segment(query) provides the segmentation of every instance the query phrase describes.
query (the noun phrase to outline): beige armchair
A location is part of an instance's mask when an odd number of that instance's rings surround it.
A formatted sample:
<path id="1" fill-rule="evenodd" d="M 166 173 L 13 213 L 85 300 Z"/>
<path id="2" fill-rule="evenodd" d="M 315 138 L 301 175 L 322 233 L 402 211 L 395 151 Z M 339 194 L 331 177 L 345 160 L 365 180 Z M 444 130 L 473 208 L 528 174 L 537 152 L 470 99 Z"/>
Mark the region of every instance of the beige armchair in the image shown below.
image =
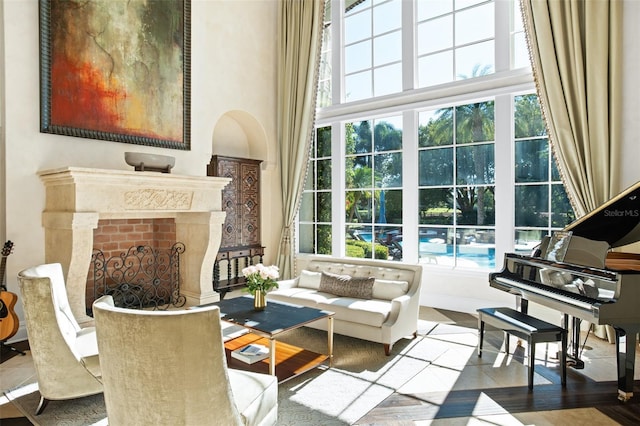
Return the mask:
<path id="1" fill-rule="evenodd" d="M 71 399 L 101 393 L 103 389 L 100 379 L 100 370 L 98 357 L 96 336 L 94 327 L 81 328 L 73 315 L 69 306 L 62 267 L 59 263 L 42 265 L 21 271 L 18 275 L 19 284 L 24 311 L 30 349 L 35 367 L 39 390 L 41 397 L 35 415 L 42 413 L 49 400 L 58 400 Z"/>
<path id="2" fill-rule="evenodd" d="M 127 425 L 271 425 L 277 422 L 277 378 L 273 376 L 236 370 L 227 368 L 218 307 L 212 306 L 191 310 L 169 311 L 156 311 L 134 310 L 114 307 L 112 296 L 103 296 L 93 304 L 104 385 L 105 402 L 110 426 Z"/>

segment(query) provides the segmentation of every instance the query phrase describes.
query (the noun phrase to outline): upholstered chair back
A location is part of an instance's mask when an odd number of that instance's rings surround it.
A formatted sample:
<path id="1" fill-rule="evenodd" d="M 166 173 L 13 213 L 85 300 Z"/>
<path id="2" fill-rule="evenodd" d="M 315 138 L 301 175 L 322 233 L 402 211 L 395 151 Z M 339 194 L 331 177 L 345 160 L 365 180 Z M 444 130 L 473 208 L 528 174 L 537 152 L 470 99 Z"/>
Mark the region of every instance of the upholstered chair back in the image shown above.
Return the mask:
<path id="1" fill-rule="evenodd" d="M 69 399 L 102 392 L 102 385 L 99 380 L 99 362 L 97 354 L 97 346 L 94 327 L 80 328 L 69 307 L 64 278 L 61 265 L 56 263 L 36 266 L 20 272 L 18 278 L 30 348 L 37 376 L 39 390 L 42 398 L 49 400 Z"/>
<path id="2" fill-rule="evenodd" d="M 49 277 L 51 284 L 51 291 L 56 319 L 61 333 L 77 360 L 81 357 L 75 346 L 76 335 L 81 329 L 71 310 L 68 299 L 64 277 L 61 265 L 58 263 L 42 265 L 32 268 L 25 272 L 27 274 L 32 274 L 32 276 L 40 276 Z"/>
<path id="3" fill-rule="evenodd" d="M 104 296 L 93 304 L 109 425 L 204 425 L 208 424 L 231 425 L 248 424 L 236 406 L 227 368 L 221 329 L 219 309 L 214 306 L 191 310 L 169 311 L 156 311 L 136 310 L 114 307 L 111 296 Z M 247 383 L 244 390 L 250 392 L 251 383 Z M 266 408 L 256 407 L 256 413 Z"/>

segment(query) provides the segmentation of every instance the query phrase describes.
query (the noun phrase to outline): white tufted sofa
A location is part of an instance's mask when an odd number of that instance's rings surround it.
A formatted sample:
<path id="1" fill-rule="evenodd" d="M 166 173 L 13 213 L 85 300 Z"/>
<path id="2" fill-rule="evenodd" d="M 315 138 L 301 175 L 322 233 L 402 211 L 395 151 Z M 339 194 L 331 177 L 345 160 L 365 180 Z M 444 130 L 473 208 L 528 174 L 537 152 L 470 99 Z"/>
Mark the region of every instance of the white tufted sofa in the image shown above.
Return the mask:
<path id="1" fill-rule="evenodd" d="M 267 294 L 267 299 L 311 307 L 335 312 L 334 321 L 334 329 L 335 333 L 376 342 L 383 343 L 386 355 L 390 355 L 393 344 L 401 338 L 417 334 L 418 313 L 422 270 L 421 266 L 386 261 L 355 259 L 328 258 L 315 258 L 309 262 L 296 278 L 279 282 L 279 288 Z M 322 272 L 355 277 L 375 277 L 371 297 L 367 299 L 337 295 L 321 291 Z M 325 330 L 327 325 L 327 321 L 318 321 L 307 326 Z"/>

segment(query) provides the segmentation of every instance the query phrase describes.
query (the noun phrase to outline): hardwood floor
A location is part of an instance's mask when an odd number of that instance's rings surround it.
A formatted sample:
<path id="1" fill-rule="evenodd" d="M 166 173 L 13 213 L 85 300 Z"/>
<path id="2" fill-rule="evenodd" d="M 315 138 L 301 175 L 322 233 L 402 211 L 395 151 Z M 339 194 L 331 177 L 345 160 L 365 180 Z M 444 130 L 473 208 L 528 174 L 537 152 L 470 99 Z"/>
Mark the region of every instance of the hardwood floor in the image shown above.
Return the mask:
<path id="1" fill-rule="evenodd" d="M 277 341 L 276 344 L 276 374 L 279 384 L 297 375 L 305 372 L 323 363 L 329 358 L 328 355 L 320 354 L 294 346 Z M 269 339 L 263 338 L 251 333 L 249 333 L 225 343 L 225 348 L 227 355 L 227 365 L 231 368 L 235 368 L 269 374 L 269 360 L 267 359 L 260 361 L 250 365 L 237 360 L 230 356 L 230 352 L 252 343 L 254 343 L 269 347 Z"/>
<path id="2" fill-rule="evenodd" d="M 22 356 L 21 354 L 6 347 L 2 347 L 0 351 L 0 364 L 10 359 L 15 356 Z M 29 350 L 28 341 L 22 341 L 11 345 L 16 349 L 24 352 Z"/>
<path id="3" fill-rule="evenodd" d="M 23 417 L 21 412 L 11 404 L 0 404 L 0 426 L 29 426 L 33 424 L 26 418 Z M 1 364 L 17 356 L 22 356 L 22 355 L 5 347 L 3 347 L 0 352 L 0 364 Z M 28 351 L 29 349 L 28 341 L 22 341 L 12 345 L 17 349 L 24 351 Z M 4 391 L 6 377 L 0 379 L 2 383 L 2 388 Z"/>
<path id="4" fill-rule="evenodd" d="M 495 414 L 496 403 L 509 414 L 589 408 L 595 408 L 616 422 L 622 425 L 640 425 L 640 401 L 637 397 L 624 404 L 617 401 L 610 391 L 616 387 L 616 382 L 586 382 L 569 384 L 565 390 L 558 384 L 536 386 L 533 391 L 528 391 L 527 387 L 515 388 L 470 389 L 418 394 L 405 394 L 395 393 L 380 404 L 359 421 L 358 425 L 373 424 L 389 424 L 396 422 L 415 421 L 415 419 L 445 419 L 464 418 Z M 439 401 L 437 405 L 428 401 Z M 486 397 L 484 402 L 482 396 Z"/>
<path id="5" fill-rule="evenodd" d="M 616 399 L 617 381 L 598 381 L 591 378 L 584 371 L 568 368 L 566 389 L 562 387 L 557 369 L 537 364 L 534 371 L 552 384 L 535 384 L 533 390 L 529 390 L 526 385 L 513 387 L 489 387 L 475 388 L 461 383 L 457 386 L 461 388 L 434 392 L 414 393 L 397 392 L 390 396 L 359 420 L 357 425 L 390 424 L 415 424 L 418 419 L 429 419 L 436 423 L 440 420 L 445 424 L 454 419 L 467 419 L 488 416 L 495 416 L 497 412 L 501 411 L 512 416 L 523 414 L 525 418 L 542 419 L 535 413 L 554 412 L 556 420 L 536 422 L 532 424 L 571 424 L 571 410 L 594 409 L 608 419 L 604 424 L 636 425 L 640 425 L 640 382 L 636 381 L 633 398 L 624 403 Z M 604 368 L 614 368 L 606 374 L 615 376 L 615 352 L 614 345 L 590 336 L 591 351 L 598 354 L 590 356 L 595 361 L 601 357 L 608 360 Z M 464 313 L 434 309 L 438 316 L 449 320 L 452 325 L 473 329 L 477 327 L 477 317 Z M 488 327 L 486 343 L 498 348 L 502 342 L 502 332 Z M 636 362 L 636 371 L 640 367 L 640 363 Z M 593 424 L 603 424 L 594 420 Z"/>
<path id="6" fill-rule="evenodd" d="M 361 425 L 407 425 L 411 424 L 452 425 L 482 424 L 505 425 L 630 425 L 640 425 L 640 381 L 636 381 L 635 396 L 625 404 L 616 399 L 617 383 L 610 379 L 615 376 L 615 349 L 613 345 L 592 336 L 586 341 L 585 358 L 587 364 L 584 370 L 568 369 L 566 389 L 561 386 L 557 365 L 538 359 L 535 370 L 537 378 L 533 390 L 529 390 L 522 360 L 511 354 L 507 363 L 504 352 L 498 352 L 503 340 L 500 331 L 488 329 L 482 359 L 478 359 L 473 347 L 478 320 L 474 315 L 430 308 L 421 308 L 422 332 L 432 339 L 427 350 L 432 350 L 432 345 L 438 345 L 442 356 L 433 358 L 434 370 L 426 369 L 423 375 L 417 376 L 411 386 L 403 387 L 381 402 L 354 424 Z M 3 352 L 0 372 L 3 390 L 12 386 L 10 380 L 23 380 L 23 367 L 11 370 L 11 362 L 3 362 L 20 355 Z M 0 424 L 10 426 L 25 426 L 32 423 L 10 410 L 11 404 L 0 405 Z M 19 347 L 26 350 L 25 341 Z M 544 351 L 539 351 L 540 357 L 544 357 Z"/>

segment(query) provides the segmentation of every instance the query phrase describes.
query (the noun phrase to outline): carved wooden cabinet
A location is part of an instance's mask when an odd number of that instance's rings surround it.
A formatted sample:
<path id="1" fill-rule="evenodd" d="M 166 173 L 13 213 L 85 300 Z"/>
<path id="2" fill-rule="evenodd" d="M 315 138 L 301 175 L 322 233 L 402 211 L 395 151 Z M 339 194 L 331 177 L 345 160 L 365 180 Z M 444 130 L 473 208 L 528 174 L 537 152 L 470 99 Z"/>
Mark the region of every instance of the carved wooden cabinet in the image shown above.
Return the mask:
<path id="1" fill-rule="evenodd" d="M 236 288 L 244 287 L 245 283 L 244 277 L 240 277 L 242 268 L 251 264 L 260 263 L 264 254 L 264 248 L 261 243 L 260 218 L 260 190 L 261 160 L 257 160 L 214 155 L 207 167 L 207 175 L 231 178 L 230 182 L 222 191 L 222 207 L 226 214 L 225 222 L 222 227 L 221 245 L 214 265 L 213 278 L 213 287 L 223 298 L 226 293 Z"/>

